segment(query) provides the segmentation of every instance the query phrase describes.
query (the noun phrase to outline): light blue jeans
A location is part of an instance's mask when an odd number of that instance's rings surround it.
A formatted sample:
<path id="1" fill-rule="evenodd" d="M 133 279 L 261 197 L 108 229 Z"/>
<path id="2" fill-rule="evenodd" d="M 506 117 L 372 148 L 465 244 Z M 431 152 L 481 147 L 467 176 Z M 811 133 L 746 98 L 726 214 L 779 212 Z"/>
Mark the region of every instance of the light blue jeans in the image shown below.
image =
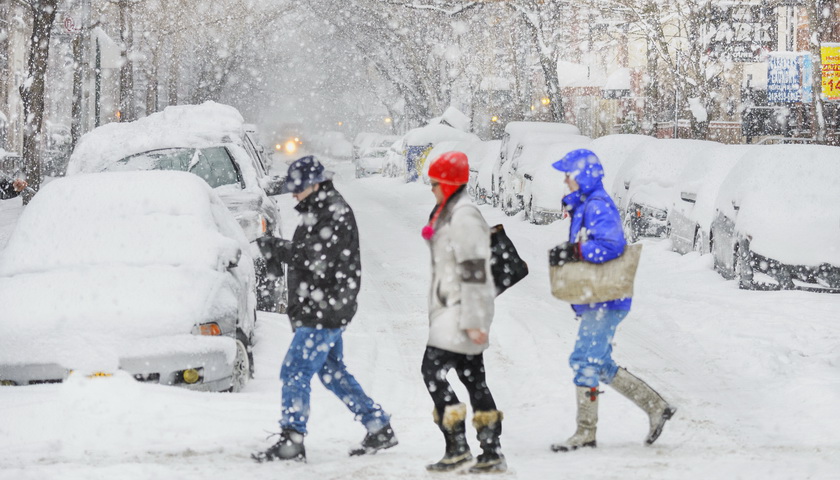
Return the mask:
<path id="1" fill-rule="evenodd" d="M 337 396 L 366 428 L 370 432 L 375 432 L 389 423 L 390 417 L 382 408 L 366 395 L 361 386 L 347 370 L 343 360 L 343 329 L 321 329 L 300 327 L 296 330 L 280 371 L 280 379 L 282 383 L 282 413 L 280 423 L 281 429 L 291 428 L 303 434 L 307 433 L 306 426 L 310 412 L 310 383 L 313 376 L 317 372 L 323 385 Z"/>
<path id="2" fill-rule="evenodd" d="M 601 381 L 607 385 L 612 381 L 619 367 L 611 358 L 612 342 L 617 326 L 629 314 L 628 310 L 597 309 L 584 312 L 581 316 L 578 336 L 572 353 L 569 359 L 570 365 L 575 373 L 574 382 L 576 386 L 597 387 Z"/>

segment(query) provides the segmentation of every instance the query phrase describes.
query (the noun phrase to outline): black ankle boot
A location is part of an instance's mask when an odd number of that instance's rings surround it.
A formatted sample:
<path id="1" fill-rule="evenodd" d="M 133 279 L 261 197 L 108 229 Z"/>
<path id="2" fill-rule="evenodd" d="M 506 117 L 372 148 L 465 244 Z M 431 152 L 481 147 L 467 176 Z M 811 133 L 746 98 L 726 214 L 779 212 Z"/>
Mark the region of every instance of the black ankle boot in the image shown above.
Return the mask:
<path id="1" fill-rule="evenodd" d="M 399 443 L 389 423 L 388 425 L 375 432 L 368 432 L 362 442 L 360 447 L 353 449 L 349 452 L 349 456 L 354 456 L 368 454 L 373 454 L 380 450 L 391 448 Z"/>
<path id="2" fill-rule="evenodd" d="M 303 441 L 304 435 L 292 429 L 284 429 L 281 433 L 277 434 L 279 437 L 276 443 L 263 452 L 258 452 L 251 455 L 251 458 L 260 463 L 277 460 L 292 460 L 306 462 L 306 456 Z"/>

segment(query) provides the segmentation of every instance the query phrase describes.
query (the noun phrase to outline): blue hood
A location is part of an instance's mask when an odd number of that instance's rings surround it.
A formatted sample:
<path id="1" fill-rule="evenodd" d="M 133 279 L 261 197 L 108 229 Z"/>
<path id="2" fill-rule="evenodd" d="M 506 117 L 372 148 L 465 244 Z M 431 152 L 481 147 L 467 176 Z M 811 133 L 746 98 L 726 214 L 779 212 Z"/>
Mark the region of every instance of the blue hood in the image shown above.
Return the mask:
<path id="1" fill-rule="evenodd" d="M 582 194 L 588 194 L 602 186 L 602 178 L 604 174 L 604 170 L 597 156 L 592 151 L 585 149 L 578 149 L 570 152 L 551 165 L 557 170 L 568 173 L 578 183 Z"/>

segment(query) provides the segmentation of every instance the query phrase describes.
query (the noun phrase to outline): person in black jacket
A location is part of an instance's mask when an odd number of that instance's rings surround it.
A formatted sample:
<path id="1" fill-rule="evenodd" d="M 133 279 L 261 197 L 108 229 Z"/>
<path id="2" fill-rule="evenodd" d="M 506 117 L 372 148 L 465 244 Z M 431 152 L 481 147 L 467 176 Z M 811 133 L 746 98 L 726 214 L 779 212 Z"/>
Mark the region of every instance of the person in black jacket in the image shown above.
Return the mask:
<path id="1" fill-rule="evenodd" d="M 281 368 L 282 400 L 279 440 L 265 451 L 251 456 L 259 462 L 277 460 L 305 460 L 304 438 L 309 414 L 310 380 L 317 373 L 323 385 L 341 399 L 368 430 L 360 447 L 351 450 L 349 455 L 361 455 L 396 446 L 397 440 L 390 425 L 390 416 L 366 394 L 344 365 L 342 334 L 356 313 L 361 277 L 359 237 L 353 211 L 325 174 L 323 165 L 310 155 L 297 160 L 289 166 L 285 185 L 299 203 L 295 208 L 301 215 L 301 221 L 291 240 L 264 237 L 258 241 L 270 272 L 280 272 L 284 263 L 288 268 L 289 302 L 287 312 L 295 333 Z"/>
<path id="2" fill-rule="evenodd" d="M 18 196 L 27 186 L 27 181 L 20 179 L 9 180 L 1 176 L 0 177 L 0 200 L 12 198 Z"/>

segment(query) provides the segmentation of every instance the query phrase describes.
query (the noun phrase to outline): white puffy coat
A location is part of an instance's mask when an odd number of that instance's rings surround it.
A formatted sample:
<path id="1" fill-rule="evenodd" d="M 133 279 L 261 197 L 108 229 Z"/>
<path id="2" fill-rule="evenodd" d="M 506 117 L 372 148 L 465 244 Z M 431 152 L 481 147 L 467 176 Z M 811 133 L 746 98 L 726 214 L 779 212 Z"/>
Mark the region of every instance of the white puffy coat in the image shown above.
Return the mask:
<path id="1" fill-rule="evenodd" d="M 474 344 L 466 334 L 466 329 L 481 329 L 489 333 L 494 313 L 495 290 L 490 269 L 490 233 L 488 225 L 478 209 L 461 190 L 453 195 L 445 205 L 434 226 L 435 233 L 429 242 L 431 251 L 432 277 L 429 299 L 429 315 L 430 325 L 428 345 L 457 353 L 472 355 L 482 353 L 490 344 Z"/>

